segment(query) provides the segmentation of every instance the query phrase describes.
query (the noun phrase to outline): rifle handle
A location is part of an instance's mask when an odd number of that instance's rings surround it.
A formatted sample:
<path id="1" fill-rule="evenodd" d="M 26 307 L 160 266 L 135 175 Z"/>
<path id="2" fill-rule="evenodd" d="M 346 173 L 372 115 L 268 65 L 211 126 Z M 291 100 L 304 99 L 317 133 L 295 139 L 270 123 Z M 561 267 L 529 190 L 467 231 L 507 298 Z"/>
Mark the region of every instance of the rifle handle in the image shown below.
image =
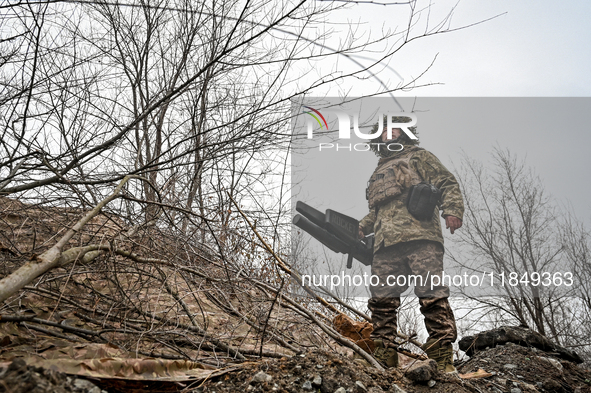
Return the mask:
<path id="1" fill-rule="evenodd" d="M 353 256 L 350 252 L 347 256 L 347 269 L 351 269 L 352 267 Z"/>

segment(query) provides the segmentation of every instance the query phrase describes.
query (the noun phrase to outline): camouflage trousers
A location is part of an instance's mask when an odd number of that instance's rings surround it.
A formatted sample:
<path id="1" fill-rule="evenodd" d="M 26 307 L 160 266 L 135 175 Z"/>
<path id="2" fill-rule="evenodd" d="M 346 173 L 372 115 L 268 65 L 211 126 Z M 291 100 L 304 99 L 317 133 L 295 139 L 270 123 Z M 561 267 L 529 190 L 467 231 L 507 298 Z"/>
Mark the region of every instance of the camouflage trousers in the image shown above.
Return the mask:
<path id="1" fill-rule="evenodd" d="M 452 343 L 457 339 L 457 331 L 454 314 L 448 302 L 449 290 L 448 286 L 434 286 L 431 291 L 429 277 L 433 275 L 441 275 L 443 270 L 443 259 L 444 249 L 440 243 L 427 240 L 418 240 L 398 244 L 379 250 L 374 256 L 372 267 L 372 275 L 378 276 L 381 284 L 369 287 L 372 296 L 368 303 L 369 308 L 372 313 L 373 330 L 372 339 L 382 339 L 385 343 L 394 341 L 397 330 L 397 311 L 400 305 L 400 295 L 409 288 L 409 275 L 416 279 L 410 283 L 415 285 L 415 293 L 419 298 L 420 310 L 424 317 L 424 322 L 430 338 Z M 402 275 L 405 279 L 395 280 Z M 421 286 L 421 280 L 418 276 L 422 277 L 423 281 Z"/>

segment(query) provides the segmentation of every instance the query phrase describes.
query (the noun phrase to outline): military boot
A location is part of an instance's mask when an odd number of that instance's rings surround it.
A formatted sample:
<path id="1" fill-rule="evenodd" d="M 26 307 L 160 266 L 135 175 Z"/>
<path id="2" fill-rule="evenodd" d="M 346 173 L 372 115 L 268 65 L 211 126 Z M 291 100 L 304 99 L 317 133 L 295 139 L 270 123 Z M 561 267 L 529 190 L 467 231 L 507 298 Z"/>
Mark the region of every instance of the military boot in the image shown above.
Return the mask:
<path id="1" fill-rule="evenodd" d="M 448 373 L 458 373 L 453 364 L 453 348 L 451 343 L 447 343 L 441 344 L 438 340 L 434 339 L 429 339 L 426 343 L 422 345 L 422 348 L 430 359 L 436 360 L 438 370 Z"/>
<path id="2" fill-rule="evenodd" d="M 393 348 L 386 348 L 382 340 L 378 339 L 379 340 L 374 340 L 375 349 L 373 353 L 373 357 L 380 363 L 387 368 L 391 368 L 398 367 L 398 352 Z"/>

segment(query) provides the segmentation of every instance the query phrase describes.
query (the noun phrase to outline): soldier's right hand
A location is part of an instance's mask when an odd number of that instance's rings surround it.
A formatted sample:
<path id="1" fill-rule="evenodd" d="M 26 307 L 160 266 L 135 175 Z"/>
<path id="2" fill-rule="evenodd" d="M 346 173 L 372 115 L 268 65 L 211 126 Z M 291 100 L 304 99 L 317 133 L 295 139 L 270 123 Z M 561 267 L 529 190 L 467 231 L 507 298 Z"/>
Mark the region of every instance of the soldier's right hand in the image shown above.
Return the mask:
<path id="1" fill-rule="evenodd" d="M 363 231 L 361 227 L 359 227 L 359 231 L 358 233 L 359 239 L 363 239 L 365 236 Z"/>
<path id="2" fill-rule="evenodd" d="M 446 228 L 450 229 L 451 234 L 454 234 L 455 230 L 459 229 L 462 225 L 462 220 L 456 217 L 450 215 L 446 215 L 448 216 L 445 216 Z"/>

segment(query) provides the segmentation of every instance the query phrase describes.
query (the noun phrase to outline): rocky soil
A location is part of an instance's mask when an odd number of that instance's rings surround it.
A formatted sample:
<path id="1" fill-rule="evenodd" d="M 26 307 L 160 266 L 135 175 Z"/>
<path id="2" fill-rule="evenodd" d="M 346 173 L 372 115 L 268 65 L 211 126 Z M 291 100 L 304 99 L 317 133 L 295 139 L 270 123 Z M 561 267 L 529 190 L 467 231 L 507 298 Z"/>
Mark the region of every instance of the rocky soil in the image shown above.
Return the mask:
<path id="1" fill-rule="evenodd" d="M 409 371 L 420 366 L 428 367 L 427 362 L 412 363 L 404 369 L 389 370 L 382 372 L 360 365 L 350 358 L 326 353 L 311 353 L 269 362 L 250 365 L 238 372 L 226 375 L 216 380 L 208 381 L 195 390 L 199 392 L 291 392 L 353 393 L 402 392 L 438 393 L 457 392 L 483 392 L 534 393 L 538 392 L 577 393 L 591 392 L 591 372 L 574 363 L 562 359 L 556 354 L 545 352 L 533 347 L 524 347 L 511 342 L 477 352 L 467 361 L 455 364 L 459 372 L 464 375 L 482 370 L 489 376 L 483 378 L 461 379 L 448 374 L 433 372 L 430 378 L 424 378 L 424 374 Z"/>
<path id="2" fill-rule="evenodd" d="M 82 393 L 152 392 L 175 391 L 199 393 L 266 392 L 306 393 L 310 392 L 333 393 L 377 393 L 381 392 L 400 393 L 425 393 L 472 392 L 543 393 L 548 392 L 580 393 L 591 392 L 591 372 L 576 364 L 560 358 L 557 353 L 546 352 L 533 347 L 524 347 L 511 342 L 475 352 L 469 360 L 455 364 L 459 372 L 465 377 L 480 370 L 481 378 L 464 379 L 434 371 L 430 362 L 409 361 L 403 369 L 392 369 L 381 371 L 368 367 L 353 359 L 339 354 L 316 351 L 275 360 L 243 363 L 239 369 L 209 380 L 186 384 L 166 385 L 117 384 L 112 381 L 90 381 L 50 370 L 27 366 L 20 358 L 0 368 L 0 392 L 31 393 L 67 392 Z"/>
<path id="3" fill-rule="evenodd" d="M 569 361 L 563 360 L 554 354 L 535 349 L 509 343 L 477 352 L 467 361 L 456 365 L 462 375 L 482 370 L 492 375 L 483 378 L 461 379 L 450 375 L 435 372 L 428 378 L 420 378 L 421 374 L 409 370 L 417 367 L 416 363 L 405 369 L 389 370 L 382 372 L 361 365 L 349 358 L 327 353 L 312 353 L 260 364 L 252 364 L 237 372 L 225 375 L 217 380 L 208 381 L 195 390 L 199 392 L 260 392 L 275 391 L 280 392 L 367 393 L 390 392 L 395 393 L 408 392 L 433 393 L 462 392 L 498 392 L 519 393 L 567 392 L 578 393 L 591 392 L 591 372 Z"/>
<path id="4" fill-rule="evenodd" d="M 561 359 L 559 354 L 542 351 L 534 347 L 525 347 L 509 343 L 478 352 L 468 361 L 457 368 L 462 373 L 472 372 L 482 369 L 494 375 L 490 377 L 471 381 L 482 391 L 499 393 L 504 392 L 516 393 L 525 392 L 533 393 L 538 392 L 578 393 L 591 392 L 591 372 L 572 362 Z"/>

